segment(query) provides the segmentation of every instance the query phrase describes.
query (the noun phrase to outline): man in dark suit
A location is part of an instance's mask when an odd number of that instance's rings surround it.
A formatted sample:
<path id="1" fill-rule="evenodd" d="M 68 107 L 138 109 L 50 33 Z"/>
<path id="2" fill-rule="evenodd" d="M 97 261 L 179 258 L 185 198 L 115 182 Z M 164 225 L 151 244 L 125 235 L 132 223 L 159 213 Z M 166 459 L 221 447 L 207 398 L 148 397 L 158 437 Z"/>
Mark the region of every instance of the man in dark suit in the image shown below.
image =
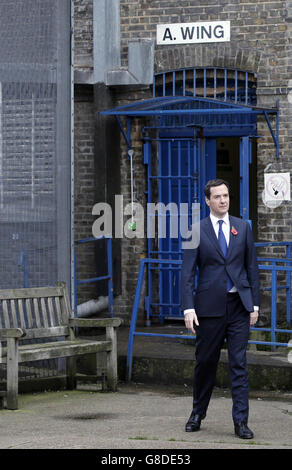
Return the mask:
<path id="1" fill-rule="evenodd" d="M 181 305 L 184 312 L 185 324 L 196 336 L 196 361 L 194 377 L 193 408 L 191 415 L 186 425 L 186 432 L 198 431 L 206 414 L 215 381 L 217 366 L 223 341 L 227 341 L 231 387 L 233 404 L 232 412 L 235 434 L 241 438 L 248 439 L 253 438 L 253 433 L 248 427 L 248 402 L 249 382 L 246 355 L 250 325 L 254 325 L 258 318 L 260 298 L 258 264 L 252 233 L 248 222 L 229 215 L 229 183 L 219 179 L 209 181 L 205 187 L 205 199 L 211 214 L 200 222 L 200 239 L 198 247 L 184 250 L 181 277 Z M 194 297 L 194 281 L 196 266 L 198 270 L 198 283 Z"/>

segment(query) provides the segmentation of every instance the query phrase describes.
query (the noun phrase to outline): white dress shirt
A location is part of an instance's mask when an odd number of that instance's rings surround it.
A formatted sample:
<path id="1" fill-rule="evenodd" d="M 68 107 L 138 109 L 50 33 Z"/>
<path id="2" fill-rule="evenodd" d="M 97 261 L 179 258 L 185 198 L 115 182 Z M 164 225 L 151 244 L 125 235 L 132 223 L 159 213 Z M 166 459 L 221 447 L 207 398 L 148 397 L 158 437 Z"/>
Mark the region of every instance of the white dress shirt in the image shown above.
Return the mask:
<path id="1" fill-rule="evenodd" d="M 230 236 L 230 222 L 228 213 L 226 213 L 224 217 L 220 219 L 211 213 L 210 212 L 210 216 L 211 222 L 217 238 L 218 240 L 219 226 L 219 220 L 223 220 L 222 229 L 223 232 L 226 240 L 227 246 L 229 246 Z M 195 310 L 193 309 L 188 309 L 184 310 L 184 314 L 186 314 L 190 312 L 195 312 Z M 237 290 L 235 286 L 233 286 L 229 292 L 232 293 L 237 292 Z M 258 306 L 254 306 L 254 310 L 256 311 L 260 308 Z"/>

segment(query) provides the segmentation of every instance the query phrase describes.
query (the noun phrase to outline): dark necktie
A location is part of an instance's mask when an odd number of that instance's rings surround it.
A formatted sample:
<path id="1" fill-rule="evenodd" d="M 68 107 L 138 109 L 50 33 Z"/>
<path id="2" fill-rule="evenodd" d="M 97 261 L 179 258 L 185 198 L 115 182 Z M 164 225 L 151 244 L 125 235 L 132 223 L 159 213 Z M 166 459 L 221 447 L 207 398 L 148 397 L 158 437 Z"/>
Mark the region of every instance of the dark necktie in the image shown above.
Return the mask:
<path id="1" fill-rule="evenodd" d="M 222 228 L 223 220 L 219 220 L 218 222 L 219 224 L 218 241 L 224 257 L 226 257 L 228 248 L 227 245 L 226 239 L 223 232 Z M 230 291 L 234 284 L 226 272 L 227 276 L 227 291 Z"/>

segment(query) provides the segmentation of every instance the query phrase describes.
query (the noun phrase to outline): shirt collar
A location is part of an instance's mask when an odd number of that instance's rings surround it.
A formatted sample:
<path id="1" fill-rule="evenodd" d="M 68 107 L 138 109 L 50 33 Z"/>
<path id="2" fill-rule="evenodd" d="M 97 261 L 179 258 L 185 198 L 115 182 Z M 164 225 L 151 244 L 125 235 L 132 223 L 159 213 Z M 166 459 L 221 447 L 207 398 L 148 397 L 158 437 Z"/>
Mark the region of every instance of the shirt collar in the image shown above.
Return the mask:
<path id="1" fill-rule="evenodd" d="M 227 224 L 225 225 L 229 225 L 229 216 L 228 211 L 223 218 L 219 218 L 211 213 L 210 214 L 210 218 L 214 226 L 215 226 L 218 221 L 218 220 L 222 220 Z"/>

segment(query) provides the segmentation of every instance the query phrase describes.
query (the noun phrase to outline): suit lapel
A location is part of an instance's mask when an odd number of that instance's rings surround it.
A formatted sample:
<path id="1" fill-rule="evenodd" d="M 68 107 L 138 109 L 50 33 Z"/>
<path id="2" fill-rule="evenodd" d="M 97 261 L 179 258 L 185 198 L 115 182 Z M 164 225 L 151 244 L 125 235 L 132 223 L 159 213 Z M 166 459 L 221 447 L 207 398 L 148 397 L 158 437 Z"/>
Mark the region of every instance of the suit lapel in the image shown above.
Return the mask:
<path id="1" fill-rule="evenodd" d="M 234 221 L 232 216 L 229 216 L 230 227 L 230 231 L 229 244 L 227 254 L 227 259 L 230 256 L 232 251 L 234 247 L 235 239 L 235 234 L 234 236 L 231 232 L 233 226 L 236 230 L 236 223 Z"/>

